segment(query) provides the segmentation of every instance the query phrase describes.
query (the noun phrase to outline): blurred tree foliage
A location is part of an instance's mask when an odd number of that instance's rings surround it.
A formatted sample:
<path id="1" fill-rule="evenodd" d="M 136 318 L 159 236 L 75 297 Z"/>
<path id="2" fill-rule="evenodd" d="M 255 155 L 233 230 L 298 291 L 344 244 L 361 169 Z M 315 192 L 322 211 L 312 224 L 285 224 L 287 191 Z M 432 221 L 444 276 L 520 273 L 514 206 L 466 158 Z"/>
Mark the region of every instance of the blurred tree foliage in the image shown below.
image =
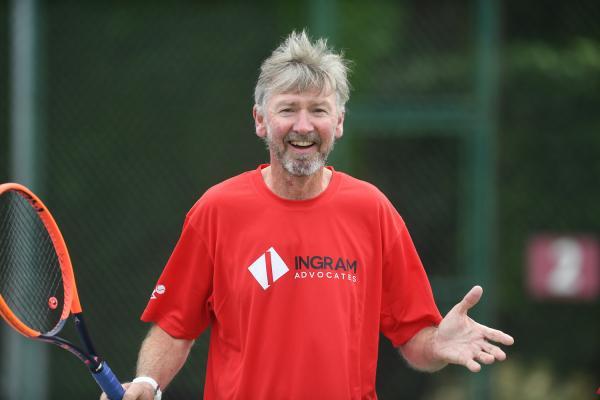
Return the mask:
<path id="1" fill-rule="evenodd" d="M 589 2 L 576 2 L 576 16 L 570 6 L 562 13 L 553 7 L 536 8 L 537 20 L 522 26 L 523 31 L 507 35 L 504 51 L 504 71 L 502 83 L 499 141 L 499 212 L 500 230 L 498 275 L 501 298 L 499 303 L 503 316 L 518 339 L 515 350 L 534 359 L 547 359 L 559 372 L 579 368 L 598 376 L 600 370 L 600 326 L 598 300 L 591 304 L 563 302 L 537 302 L 530 299 L 525 289 L 524 274 L 526 244 L 531 235 L 542 233 L 600 235 L 600 118 L 597 111 L 600 107 L 600 32 L 596 22 L 586 25 L 579 22 L 590 18 L 589 11 L 600 17 L 599 7 L 591 7 Z M 533 38 L 530 24 L 541 23 Z M 548 24 L 545 17 L 554 22 Z"/>
<path id="2" fill-rule="evenodd" d="M 592 303 L 533 301 L 526 290 L 526 246 L 531 235 L 542 233 L 599 235 L 600 223 L 600 108 L 600 44 L 600 5 L 592 1 L 560 3 L 510 1 L 503 3 L 500 91 L 497 135 L 498 201 L 497 283 L 498 325 L 515 335 L 517 342 L 511 352 L 519 355 L 521 361 L 532 366 L 543 359 L 560 374 L 577 369 L 590 376 L 598 376 L 600 367 L 600 328 L 598 300 Z M 360 175 L 375 183 L 389 195 L 407 220 L 426 266 L 436 274 L 457 270 L 452 264 L 461 258 L 451 248 L 457 244 L 444 242 L 444 232 L 453 238 L 459 233 L 453 212 L 460 208 L 460 197 L 447 186 L 459 184 L 461 151 L 440 133 L 408 132 L 408 139 L 390 133 L 356 140 L 353 151 L 354 167 Z M 443 39 L 424 40 L 417 28 L 422 24 L 435 31 L 415 10 L 429 11 L 430 1 L 415 7 L 389 6 L 383 9 L 381 23 L 364 33 L 374 45 L 348 49 L 356 63 L 354 100 L 372 96 L 382 108 L 395 101 L 468 97 L 469 80 L 472 75 L 472 47 L 466 46 L 474 38 L 454 32 Z M 435 18 L 435 26 L 457 26 L 447 22 L 457 13 L 468 20 L 467 13 L 445 10 Z M 380 12 L 357 7 L 353 13 L 362 16 Z M 342 42 L 352 43 L 358 40 L 355 31 L 347 29 L 348 40 Z M 397 360 L 381 359 L 389 367 Z M 347 119 L 352 120 L 352 101 Z"/>

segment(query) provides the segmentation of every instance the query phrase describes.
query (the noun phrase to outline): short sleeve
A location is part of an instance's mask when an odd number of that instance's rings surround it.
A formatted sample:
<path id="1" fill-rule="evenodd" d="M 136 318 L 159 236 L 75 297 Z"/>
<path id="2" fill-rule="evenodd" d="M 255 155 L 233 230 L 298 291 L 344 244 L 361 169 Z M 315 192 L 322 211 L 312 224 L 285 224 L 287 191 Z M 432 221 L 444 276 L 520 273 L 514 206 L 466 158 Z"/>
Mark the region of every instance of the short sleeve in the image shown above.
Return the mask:
<path id="1" fill-rule="evenodd" d="M 405 343 L 418 332 L 425 327 L 439 324 L 442 318 L 436 305 L 428 278 L 406 227 L 398 214 L 401 223 L 396 225 L 396 240 L 390 242 L 391 246 L 384 255 L 382 277 L 382 299 L 380 325 L 380 330 L 392 343 L 396 347 Z"/>
<path id="2" fill-rule="evenodd" d="M 189 215 L 186 220 L 180 237 L 158 281 L 141 319 L 146 322 L 154 322 L 173 337 L 185 339 L 196 339 L 208 325 L 210 320 L 210 301 L 212 294 L 212 286 L 213 264 L 204 242 L 190 221 Z"/>

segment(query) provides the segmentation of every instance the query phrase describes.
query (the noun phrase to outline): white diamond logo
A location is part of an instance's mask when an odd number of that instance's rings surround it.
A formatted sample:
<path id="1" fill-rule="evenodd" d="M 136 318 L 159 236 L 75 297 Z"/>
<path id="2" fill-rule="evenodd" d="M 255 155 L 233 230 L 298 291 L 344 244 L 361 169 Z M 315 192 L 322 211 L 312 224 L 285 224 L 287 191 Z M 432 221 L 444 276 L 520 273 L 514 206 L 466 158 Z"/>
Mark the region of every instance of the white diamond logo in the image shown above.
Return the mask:
<path id="1" fill-rule="evenodd" d="M 265 290 L 271 286 L 276 281 L 289 271 L 289 269 L 285 263 L 273 247 L 271 247 L 247 268 L 261 286 Z"/>

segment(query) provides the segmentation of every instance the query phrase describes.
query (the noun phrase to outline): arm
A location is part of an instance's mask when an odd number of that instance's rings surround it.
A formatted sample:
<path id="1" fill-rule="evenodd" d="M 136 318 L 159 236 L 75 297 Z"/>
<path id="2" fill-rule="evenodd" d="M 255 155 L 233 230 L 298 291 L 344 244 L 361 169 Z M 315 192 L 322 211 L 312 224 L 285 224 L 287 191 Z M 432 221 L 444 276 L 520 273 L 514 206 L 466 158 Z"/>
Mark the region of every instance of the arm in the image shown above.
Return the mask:
<path id="1" fill-rule="evenodd" d="M 178 339 L 171 336 L 162 329 L 158 325 L 154 325 L 150 330 L 146 338 L 142 344 L 138 358 L 136 376 L 148 376 L 154 378 L 159 384 L 161 388 L 165 388 L 172 380 L 186 361 L 194 341 L 185 339 Z"/>
<path id="2" fill-rule="evenodd" d="M 497 346 L 489 342 L 495 342 L 510 346 L 515 342 L 512 337 L 502 332 L 477 323 L 467 315 L 467 311 L 479 302 L 483 292 L 481 287 L 475 286 L 444 318 L 438 327 L 429 327 L 421 330 L 399 349 L 401 353 L 410 365 L 419 370 L 432 372 L 440 369 L 450 363 L 464 366 L 473 372 L 477 372 L 482 368 L 479 363 L 488 364 L 506 359 L 506 354 Z"/>
<path id="3" fill-rule="evenodd" d="M 448 364 L 442 360 L 438 360 L 433 353 L 433 341 L 437 331 L 438 327 L 427 327 L 418 332 L 406 343 L 398 348 L 400 353 L 408 363 L 412 367 L 418 370 L 426 372 L 434 372 L 443 368 Z"/>
<path id="4" fill-rule="evenodd" d="M 156 324 L 150 330 L 141 347 L 138 358 L 136 376 L 147 376 L 156 380 L 161 388 L 165 388 L 175 376 L 184 364 L 188 356 L 194 341 L 192 340 L 173 338 Z M 124 385 L 126 391 L 123 400 L 153 400 L 154 396 L 154 392 L 150 384 L 141 382 L 142 383 L 129 383 Z M 101 400 L 106 400 L 106 395 L 102 393 Z"/>

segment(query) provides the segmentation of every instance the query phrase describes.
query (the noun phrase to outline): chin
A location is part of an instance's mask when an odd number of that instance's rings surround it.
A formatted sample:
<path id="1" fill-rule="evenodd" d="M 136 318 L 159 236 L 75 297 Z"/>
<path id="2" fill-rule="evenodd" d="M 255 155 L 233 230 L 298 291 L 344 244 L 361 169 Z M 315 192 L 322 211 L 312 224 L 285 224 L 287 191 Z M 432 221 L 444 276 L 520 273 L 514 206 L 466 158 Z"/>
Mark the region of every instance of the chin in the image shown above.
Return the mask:
<path id="1" fill-rule="evenodd" d="M 322 168 L 323 168 L 324 164 L 320 162 L 314 162 L 302 163 L 299 165 L 301 163 L 290 161 L 292 162 L 285 162 L 283 165 L 285 170 L 289 173 L 294 176 L 302 177 L 306 177 L 310 176 L 314 174 Z"/>

